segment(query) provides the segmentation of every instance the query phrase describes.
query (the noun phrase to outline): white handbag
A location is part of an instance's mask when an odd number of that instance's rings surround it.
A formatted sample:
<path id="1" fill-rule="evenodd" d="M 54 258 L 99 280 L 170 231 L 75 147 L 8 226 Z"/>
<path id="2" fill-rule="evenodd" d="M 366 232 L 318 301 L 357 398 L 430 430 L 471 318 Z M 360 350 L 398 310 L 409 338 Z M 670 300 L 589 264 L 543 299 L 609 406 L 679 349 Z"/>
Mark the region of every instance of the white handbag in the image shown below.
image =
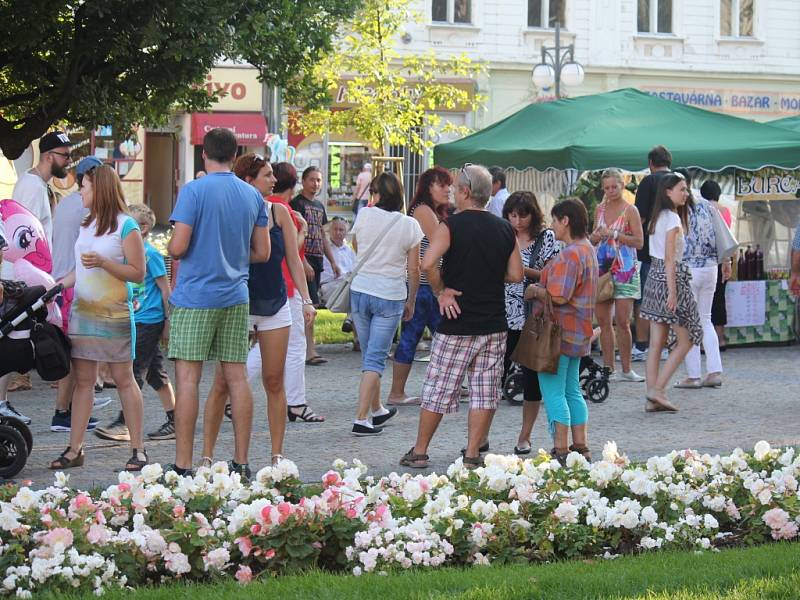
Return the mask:
<path id="1" fill-rule="evenodd" d="M 339 285 L 331 294 L 326 304 L 327 309 L 334 313 L 350 313 L 350 289 L 352 281 L 358 272 L 378 246 L 393 225 L 400 220 L 403 215 L 398 212 L 390 221 L 358 260 L 351 272 L 347 274 Z"/>
<path id="2" fill-rule="evenodd" d="M 714 203 L 709 202 L 712 206 L 712 220 L 713 224 L 717 257 L 717 263 L 721 264 L 734 255 L 738 248 L 739 244 L 723 219 L 717 207 Z"/>

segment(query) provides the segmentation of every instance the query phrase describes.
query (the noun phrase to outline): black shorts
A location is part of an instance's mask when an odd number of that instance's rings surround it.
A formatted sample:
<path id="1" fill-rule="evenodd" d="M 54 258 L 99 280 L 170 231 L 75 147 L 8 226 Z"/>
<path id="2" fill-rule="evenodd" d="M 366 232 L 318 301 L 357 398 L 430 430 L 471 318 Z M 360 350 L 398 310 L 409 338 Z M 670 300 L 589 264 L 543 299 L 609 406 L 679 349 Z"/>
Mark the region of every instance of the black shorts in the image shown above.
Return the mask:
<path id="1" fill-rule="evenodd" d="M 160 346 L 161 338 L 165 322 L 152 324 L 136 323 L 136 334 L 135 357 L 133 364 L 133 372 L 136 383 L 142 389 L 146 381 L 156 392 L 169 383 L 169 378 L 164 366 L 164 358 Z"/>
<path id="2" fill-rule="evenodd" d="M 309 291 L 310 297 L 315 306 L 320 304 L 319 292 L 321 275 L 324 269 L 322 256 L 310 255 L 306 255 L 305 258 L 314 271 L 314 279 L 308 282 Z"/>

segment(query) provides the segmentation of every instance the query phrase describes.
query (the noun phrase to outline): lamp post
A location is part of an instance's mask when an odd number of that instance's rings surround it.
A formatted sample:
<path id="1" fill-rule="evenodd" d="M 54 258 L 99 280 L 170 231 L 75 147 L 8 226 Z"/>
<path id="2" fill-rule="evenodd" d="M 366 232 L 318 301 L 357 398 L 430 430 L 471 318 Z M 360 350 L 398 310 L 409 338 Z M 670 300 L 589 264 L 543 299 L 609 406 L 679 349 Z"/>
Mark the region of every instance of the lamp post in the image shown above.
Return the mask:
<path id="1" fill-rule="evenodd" d="M 564 47 L 560 43 L 560 24 L 557 20 L 555 24 L 555 46 L 551 47 L 542 46 L 541 50 L 542 56 L 542 61 L 533 68 L 532 77 L 534 84 L 539 88 L 548 88 L 554 85 L 556 98 L 561 98 L 561 82 L 568 86 L 579 85 L 584 81 L 584 70 L 581 64 L 574 60 L 574 43 Z"/>

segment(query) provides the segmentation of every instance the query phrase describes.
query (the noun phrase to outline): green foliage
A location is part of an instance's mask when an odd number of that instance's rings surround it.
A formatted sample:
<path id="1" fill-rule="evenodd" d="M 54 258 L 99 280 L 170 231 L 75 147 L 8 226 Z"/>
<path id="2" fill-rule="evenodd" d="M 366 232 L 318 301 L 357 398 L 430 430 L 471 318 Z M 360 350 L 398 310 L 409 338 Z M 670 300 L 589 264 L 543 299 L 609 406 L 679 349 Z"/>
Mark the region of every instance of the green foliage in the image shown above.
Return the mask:
<path id="1" fill-rule="evenodd" d="M 472 94 L 467 90 L 445 82 L 446 78 L 473 79 L 485 70 L 485 66 L 463 55 L 445 59 L 437 58 L 433 52 L 422 55 L 401 55 L 395 48 L 406 24 L 418 18 L 411 8 L 412 0 L 365 0 L 363 6 L 347 26 L 349 33 L 338 40 L 333 50 L 306 75 L 316 84 L 316 90 L 332 90 L 341 83 L 345 88 L 345 102 L 352 105 L 350 110 L 328 110 L 330 94 L 319 94 L 313 97 L 287 93 L 287 100 L 303 109 L 292 124 L 306 134 L 331 132 L 340 133 L 351 127 L 376 149 L 385 152 L 388 145 L 404 145 L 419 153 L 433 145 L 430 134 L 435 131 L 453 132 L 465 135 L 469 129 L 443 124 L 441 117 L 432 111 L 464 106 L 468 110 L 476 110 L 482 106 L 483 98 Z"/>
<path id="2" fill-rule="evenodd" d="M 297 91 L 311 82 L 302 76 L 331 46 L 331 40 L 343 20 L 353 14 L 359 0 L 277 0 L 269 2 L 258 0 L 106 0 L 90 2 L 72 2 L 65 0 L 28 0 L 27 2 L 0 2 L 0 147 L 8 158 L 17 158 L 29 144 L 55 123 L 91 128 L 108 123 L 124 129 L 135 123 L 162 124 L 176 107 L 193 112 L 209 108 L 211 100 L 203 87 L 196 87 L 221 56 L 249 62 L 258 68 L 263 82 Z"/>
<path id="3" fill-rule="evenodd" d="M 585 172 L 579 180 L 573 192 L 570 196 L 580 198 L 585 205 L 592 220 L 597 206 L 603 199 L 602 182 L 601 178 L 602 170 Z M 638 183 L 635 175 L 631 175 L 630 180 L 625 187 L 626 190 L 634 194 L 638 188 Z"/>

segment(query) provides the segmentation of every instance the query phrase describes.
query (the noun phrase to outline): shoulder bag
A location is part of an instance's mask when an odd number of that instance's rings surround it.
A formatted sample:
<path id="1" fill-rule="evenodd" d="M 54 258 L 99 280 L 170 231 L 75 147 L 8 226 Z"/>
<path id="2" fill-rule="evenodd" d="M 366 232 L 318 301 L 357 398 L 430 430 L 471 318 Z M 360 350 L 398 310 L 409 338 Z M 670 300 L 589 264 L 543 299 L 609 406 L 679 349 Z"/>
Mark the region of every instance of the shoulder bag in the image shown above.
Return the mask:
<path id="1" fill-rule="evenodd" d="M 326 302 L 326 306 L 331 312 L 338 313 L 350 313 L 350 289 L 352 281 L 362 267 L 378 246 L 394 224 L 398 222 L 403 215 L 398 212 L 390 221 L 358 260 L 352 271 L 345 276 L 343 280 L 331 294 L 330 299 Z"/>
<path id="2" fill-rule="evenodd" d="M 561 341 L 561 328 L 553 319 L 553 311 L 552 300 L 548 292 L 544 302 L 544 311 L 539 315 L 532 314 L 527 317 L 511 360 L 537 372 L 556 373 L 558 369 Z"/>
<path id="3" fill-rule="evenodd" d="M 738 248 L 739 244 L 723 219 L 717 207 L 709 202 L 711 206 L 712 221 L 713 225 L 717 258 L 717 263 L 721 264 L 735 254 Z"/>

